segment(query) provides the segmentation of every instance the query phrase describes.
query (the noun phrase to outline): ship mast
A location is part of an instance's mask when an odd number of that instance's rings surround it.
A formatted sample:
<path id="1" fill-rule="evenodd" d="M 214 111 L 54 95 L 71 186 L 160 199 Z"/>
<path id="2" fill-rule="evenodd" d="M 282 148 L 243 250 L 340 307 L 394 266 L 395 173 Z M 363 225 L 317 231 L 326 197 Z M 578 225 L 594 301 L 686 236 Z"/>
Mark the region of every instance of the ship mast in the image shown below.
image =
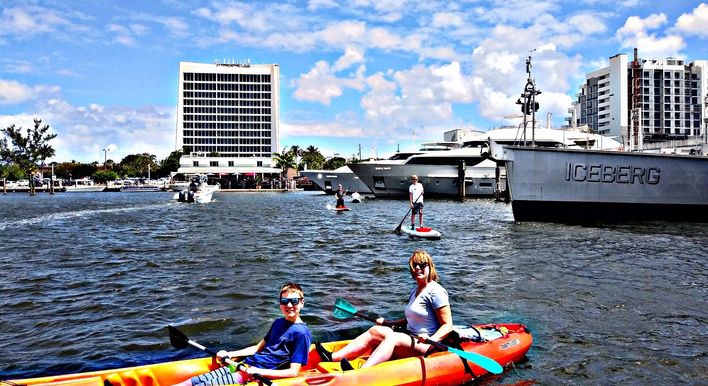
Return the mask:
<path id="1" fill-rule="evenodd" d="M 540 90 L 536 89 L 534 78 L 531 75 L 532 57 L 530 54 L 526 61 L 526 71 L 528 75 L 525 87 L 520 99 L 515 103 L 521 105 L 521 109 L 523 114 L 523 122 L 524 132 L 523 136 L 524 140 L 524 146 L 526 146 L 526 132 L 528 121 L 528 116 L 531 115 L 532 135 L 531 146 L 535 146 L 535 125 L 536 121 L 535 116 L 536 111 L 538 111 L 539 105 L 536 101 L 536 95 L 542 94 Z M 531 52 L 535 52 L 534 48 Z"/>

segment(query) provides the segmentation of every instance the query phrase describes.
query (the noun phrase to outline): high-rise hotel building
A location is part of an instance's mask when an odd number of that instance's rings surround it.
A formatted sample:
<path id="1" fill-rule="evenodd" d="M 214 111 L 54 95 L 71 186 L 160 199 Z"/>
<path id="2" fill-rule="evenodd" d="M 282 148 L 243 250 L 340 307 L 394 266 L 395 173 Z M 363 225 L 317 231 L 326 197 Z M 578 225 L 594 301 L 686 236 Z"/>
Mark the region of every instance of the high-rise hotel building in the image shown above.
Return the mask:
<path id="1" fill-rule="evenodd" d="M 589 126 L 595 133 L 616 137 L 625 143 L 635 134 L 640 131 L 645 141 L 652 140 L 682 139 L 705 136 L 705 105 L 708 101 L 708 61 L 699 60 L 688 63 L 680 59 L 669 58 L 661 60 L 653 59 L 638 59 L 635 51 L 634 59 L 630 61 L 626 54 L 619 54 L 609 58 L 609 66 L 586 74 L 586 81 L 580 88 L 577 98 L 569 112 L 571 116 L 568 120 L 571 126 Z"/>
<path id="2" fill-rule="evenodd" d="M 226 175 L 244 173 L 276 173 L 280 170 L 272 168 L 272 157 L 279 147 L 279 66 L 275 64 L 253 65 L 249 63 L 229 63 L 225 61 L 212 64 L 180 62 L 178 88 L 179 93 L 176 134 L 176 150 L 182 149 L 184 154 L 180 162 L 180 173 L 205 173 Z"/>

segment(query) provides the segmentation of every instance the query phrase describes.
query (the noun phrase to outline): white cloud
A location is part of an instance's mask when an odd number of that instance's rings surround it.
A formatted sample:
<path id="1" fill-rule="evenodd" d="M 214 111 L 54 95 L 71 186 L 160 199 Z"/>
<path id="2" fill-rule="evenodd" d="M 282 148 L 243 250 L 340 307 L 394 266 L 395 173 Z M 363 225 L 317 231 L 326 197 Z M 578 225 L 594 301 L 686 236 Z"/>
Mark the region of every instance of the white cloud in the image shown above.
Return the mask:
<path id="1" fill-rule="evenodd" d="M 40 101 L 34 110 L 33 116 L 21 115 L 0 115 L 0 124 L 14 124 L 24 127 L 32 126 L 32 118 L 41 118 L 44 124 L 48 124 L 58 135 L 51 143 L 56 151 L 55 160 L 60 162 L 74 159 L 83 162 L 90 162 L 103 159 L 102 149 L 113 144 L 115 151 L 110 152 L 108 157 L 118 161 L 129 154 L 144 153 L 155 154 L 158 159 L 164 159 L 175 147 L 175 107 L 146 106 L 131 108 L 91 104 L 87 106 L 74 106 L 62 99 L 54 98 Z"/>
<path id="2" fill-rule="evenodd" d="M 307 5 L 307 9 L 310 11 L 316 11 L 321 9 L 334 8 L 338 8 L 339 6 L 335 1 L 331 0 L 309 0 Z"/>
<path id="3" fill-rule="evenodd" d="M 464 25 L 465 23 L 463 14 L 458 12 L 438 12 L 433 15 L 433 18 L 431 23 L 431 27 L 437 28 L 460 27 Z"/>
<path id="4" fill-rule="evenodd" d="M 30 38 L 40 35 L 50 35 L 55 38 L 66 39 L 67 37 L 75 39 L 83 39 L 89 29 L 85 26 L 78 23 L 89 18 L 89 17 L 79 12 L 63 12 L 45 7 L 29 4 L 25 4 L 17 6 L 4 8 L 0 16 L 0 43 L 6 43 L 9 41 L 1 38 L 5 37 L 16 38 L 21 40 Z"/>
<path id="5" fill-rule="evenodd" d="M 17 81 L 0 79 L 0 105 L 11 105 L 37 99 L 42 97 L 46 97 L 53 94 L 59 93 L 60 89 L 58 86 L 49 86 L 45 85 L 33 86 L 28 86 Z"/>
<path id="6" fill-rule="evenodd" d="M 632 16 L 627 19 L 623 27 L 616 32 L 616 36 L 620 43 L 622 48 L 626 48 L 631 49 L 637 47 L 642 57 L 657 58 L 682 56 L 679 51 L 685 47 L 685 43 L 681 37 L 677 35 L 667 35 L 663 37 L 648 33 L 647 30 L 656 29 L 667 23 L 667 17 L 663 14 L 653 14 L 643 19 L 636 16 Z"/>
<path id="7" fill-rule="evenodd" d="M 330 105 L 331 99 L 341 96 L 345 88 L 350 88 L 359 90 L 363 90 L 364 84 L 364 80 L 363 76 L 365 69 L 364 65 L 359 66 L 354 74 L 350 74 L 345 78 L 337 77 L 337 73 L 357 63 L 361 63 L 365 60 L 362 52 L 352 48 L 347 50 L 343 56 L 338 59 L 334 66 L 330 66 L 328 62 L 324 61 L 318 61 L 312 69 L 307 73 L 300 75 L 300 78 L 294 80 L 290 83 L 296 88 L 294 95 L 296 99 L 315 102 L 318 102 L 324 105 Z"/>
<path id="8" fill-rule="evenodd" d="M 696 35 L 702 37 L 708 37 L 708 4 L 704 3 L 700 3 L 690 14 L 683 13 L 678 19 L 675 25 L 676 29 L 688 35 Z"/>
<path id="9" fill-rule="evenodd" d="M 607 28 L 604 22 L 598 15 L 589 13 L 583 13 L 571 16 L 568 21 L 568 24 L 575 27 L 579 31 L 585 35 L 588 35 L 606 32 Z"/>
<path id="10" fill-rule="evenodd" d="M 346 69 L 355 64 L 361 63 L 365 62 L 364 53 L 361 49 L 353 47 L 347 47 L 343 56 L 339 58 L 333 67 L 333 70 L 336 72 Z"/>
<path id="11" fill-rule="evenodd" d="M 180 37 L 187 36 L 189 31 L 189 27 L 185 21 L 181 18 L 175 17 L 170 17 L 157 20 L 162 23 L 172 36 Z"/>

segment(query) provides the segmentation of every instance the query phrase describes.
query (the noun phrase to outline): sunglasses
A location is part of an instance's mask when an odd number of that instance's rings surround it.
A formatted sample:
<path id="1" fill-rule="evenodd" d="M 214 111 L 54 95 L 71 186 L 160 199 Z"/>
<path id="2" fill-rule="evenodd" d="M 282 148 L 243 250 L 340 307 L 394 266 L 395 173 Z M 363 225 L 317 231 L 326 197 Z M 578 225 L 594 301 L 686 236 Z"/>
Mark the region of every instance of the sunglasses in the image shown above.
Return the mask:
<path id="1" fill-rule="evenodd" d="M 426 262 L 422 262 L 424 263 L 416 263 L 412 264 L 412 266 L 414 269 L 418 269 L 423 270 L 429 266 L 430 265 Z"/>
<path id="2" fill-rule="evenodd" d="M 294 306 L 300 303 L 302 299 L 299 297 L 295 297 L 291 298 L 279 298 L 279 301 L 280 305 L 286 306 L 290 303 L 293 307 Z"/>

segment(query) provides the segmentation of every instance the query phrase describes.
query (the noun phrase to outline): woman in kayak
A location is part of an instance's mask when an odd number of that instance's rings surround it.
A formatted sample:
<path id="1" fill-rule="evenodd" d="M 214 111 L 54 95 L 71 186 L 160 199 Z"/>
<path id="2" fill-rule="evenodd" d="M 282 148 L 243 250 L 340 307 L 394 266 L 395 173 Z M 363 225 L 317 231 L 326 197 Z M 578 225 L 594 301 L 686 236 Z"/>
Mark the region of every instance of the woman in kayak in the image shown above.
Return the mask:
<path id="1" fill-rule="evenodd" d="M 302 366 L 307 364 L 309 348 L 311 341 L 310 331 L 300 317 L 300 313 L 304 305 L 304 292 L 298 284 L 288 283 L 282 287 L 279 296 L 280 310 L 284 317 L 276 319 L 272 324 L 266 336 L 256 345 L 239 350 L 229 352 L 221 349 L 216 355 L 221 358 L 227 357 L 234 358 L 247 357 L 241 362 L 248 366 L 246 370 L 232 373 L 228 366 L 222 367 L 205 374 L 193 377 L 179 384 L 179 386 L 202 386 L 240 384 L 247 382 L 252 378 L 252 374 L 258 374 L 271 378 L 285 378 L 294 377 L 298 375 Z"/>
<path id="2" fill-rule="evenodd" d="M 439 278 L 431 257 L 428 253 L 422 250 L 416 250 L 410 258 L 408 264 L 410 272 L 417 285 L 411 292 L 405 311 L 405 318 L 399 320 L 389 321 L 379 318 L 374 326 L 341 349 L 330 353 L 319 342 L 315 342 L 316 349 L 323 361 L 340 361 L 343 370 L 351 370 L 352 367 L 348 360 L 359 356 L 368 351 L 373 350 L 362 368 L 370 367 L 388 360 L 393 357 L 405 357 L 422 355 L 434 349 L 430 344 L 424 343 L 426 339 L 441 342 L 452 330 L 452 318 L 450 305 L 447 292 L 438 282 Z M 403 329 L 415 335 L 417 339 L 408 334 L 399 331 Z"/>

